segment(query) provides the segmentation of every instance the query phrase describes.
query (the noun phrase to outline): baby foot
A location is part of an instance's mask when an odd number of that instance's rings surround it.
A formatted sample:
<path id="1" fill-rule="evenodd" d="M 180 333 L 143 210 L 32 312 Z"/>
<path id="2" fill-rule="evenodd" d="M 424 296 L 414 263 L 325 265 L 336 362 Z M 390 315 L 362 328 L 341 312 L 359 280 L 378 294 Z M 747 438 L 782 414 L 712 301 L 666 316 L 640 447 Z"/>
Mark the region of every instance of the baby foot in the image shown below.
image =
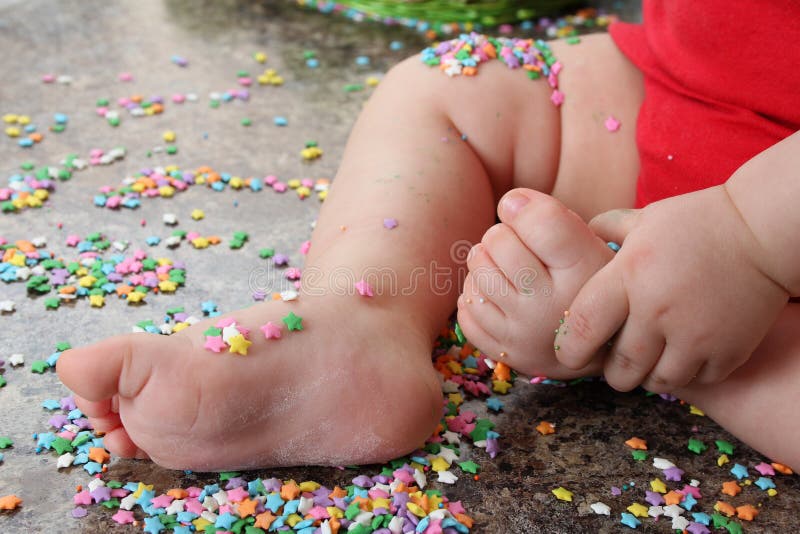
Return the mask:
<path id="1" fill-rule="evenodd" d="M 272 301 L 230 314 L 238 324 L 250 330 L 246 356 L 224 350 L 218 353 L 205 349 L 205 331 L 219 322 L 220 318 L 203 321 L 172 336 L 134 334 L 119 336 L 62 353 L 56 368 L 61 379 L 75 393 L 77 404 L 98 431 L 104 431 L 106 449 L 121 457 L 148 458 L 167 468 L 209 471 L 292 465 L 343 465 L 382 462 L 410 452 L 429 438 L 441 415 L 441 386 L 430 362 L 430 344 L 427 332 L 397 316 L 358 301 L 359 297 L 303 297 L 296 302 Z M 291 312 L 302 318 L 303 330 L 289 331 L 281 319 Z M 387 324 L 405 336 L 376 336 L 371 333 L 385 331 Z M 281 338 L 275 339 L 275 328 L 258 329 L 269 321 L 281 327 Z"/>
<path id="2" fill-rule="evenodd" d="M 507 193 L 499 203 L 498 214 L 502 222 L 490 228 L 470 253 L 468 260 L 469 271 L 458 304 L 458 321 L 467 338 L 490 357 L 528 375 L 565 379 L 601 373 L 600 360 L 576 372 L 558 363 L 554 353 L 554 335 L 560 319 L 585 281 L 609 261 L 614 254 L 576 214 L 548 195 L 527 189 L 516 189 Z"/>

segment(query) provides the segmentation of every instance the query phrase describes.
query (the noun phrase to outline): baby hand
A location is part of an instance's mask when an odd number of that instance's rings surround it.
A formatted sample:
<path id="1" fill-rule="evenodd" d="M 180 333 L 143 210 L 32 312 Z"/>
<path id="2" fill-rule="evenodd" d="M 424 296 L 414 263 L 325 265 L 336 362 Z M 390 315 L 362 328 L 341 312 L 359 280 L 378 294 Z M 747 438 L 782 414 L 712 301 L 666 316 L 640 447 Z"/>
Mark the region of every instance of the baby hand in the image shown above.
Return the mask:
<path id="1" fill-rule="evenodd" d="M 604 364 L 604 372 L 609 385 L 624 392 L 639 385 L 658 393 L 669 392 L 693 382 L 704 384 L 720 382 L 747 360 L 763 338 L 788 300 L 788 292 L 759 269 L 754 260 L 761 249 L 722 185 L 658 202 L 640 210 L 615 210 L 599 215 L 590 225 L 604 239 L 624 244 L 614 259 L 587 281 L 574 300 L 556 337 L 557 358 L 565 366 L 576 369 L 585 366 L 602 346 L 612 340 Z"/>

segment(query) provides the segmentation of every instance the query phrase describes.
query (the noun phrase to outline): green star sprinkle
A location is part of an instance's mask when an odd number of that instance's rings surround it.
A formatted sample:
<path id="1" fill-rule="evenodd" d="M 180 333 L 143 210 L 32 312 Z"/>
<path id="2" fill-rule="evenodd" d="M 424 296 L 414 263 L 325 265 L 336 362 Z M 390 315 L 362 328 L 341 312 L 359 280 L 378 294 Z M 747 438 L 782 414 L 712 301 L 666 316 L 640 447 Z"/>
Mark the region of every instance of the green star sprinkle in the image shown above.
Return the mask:
<path id="1" fill-rule="evenodd" d="M 46 361 L 42 360 L 37 360 L 31 363 L 31 370 L 33 373 L 42 374 L 49 368 L 49 366 Z"/>
<path id="2" fill-rule="evenodd" d="M 64 438 L 58 437 L 52 442 L 51 447 L 60 455 L 61 455 L 67 452 L 72 452 L 74 449 L 70 441 L 69 441 Z"/>
<path id="3" fill-rule="evenodd" d="M 207 337 L 213 337 L 220 336 L 222 335 L 222 331 L 220 328 L 212 326 L 203 332 L 203 335 Z"/>
<path id="4" fill-rule="evenodd" d="M 709 448 L 700 440 L 694 438 L 690 438 L 688 444 L 688 449 L 696 454 L 700 454 Z"/>
<path id="5" fill-rule="evenodd" d="M 724 440 L 715 440 L 715 444 L 719 452 L 730 455 L 734 454 L 734 448 L 732 444 Z"/>
<path id="6" fill-rule="evenodd" d="M 289 331 L 299 331 L 303 330 L 302 318 L 296 315 L 291 311 L 287 316 L 282 319 L 286 325 Z"/>
<path id="7" fill-rule="evenodd" d="M 474 462 L 470 460 L 465 462 L 459 463 L 459 467 L 464 471 L 472 474 L 476 474 L 479 470 L 479 465 Z"/>
<path id="8" fill-rule="evenodd" d="M 13 441 L 9 438 L 8 437 L 0 436 L 0 449 L 5 449 L 13 445 Z"/>
<path id="9" fill-rule="evenodd" d="M 639 461 L 643 461 L 647 459 L 648 455 L 646 451 L 642 450 L 633 450 L 632 452 L 632 456 L 634 460 Z"/>

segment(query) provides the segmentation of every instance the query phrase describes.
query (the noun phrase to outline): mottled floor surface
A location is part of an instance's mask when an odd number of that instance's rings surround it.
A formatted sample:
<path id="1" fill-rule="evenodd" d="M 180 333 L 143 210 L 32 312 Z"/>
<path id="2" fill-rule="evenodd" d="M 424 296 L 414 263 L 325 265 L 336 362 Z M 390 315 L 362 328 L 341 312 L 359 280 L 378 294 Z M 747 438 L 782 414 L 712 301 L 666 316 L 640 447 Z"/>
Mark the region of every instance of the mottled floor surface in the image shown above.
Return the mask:
<path id="1" fill-rule="evenodd" d="M 33 374 L 29 362 L 47 357 L 59 341 L 81 344 L 124 331 L 145 318 L 159 323 L 169 307 L 183 304 L 189 313 L 200 314 L 200 303 L 212 297 L 225 312 L 250 304 L 254 277 L 264 265 L 255 251 L 266 246 L 291 255 L 294 265 L 300 265 L 299 245 L 307 239 L 320 203 L 313 197 L 302 202 L 293 194 L 214 192 L 198 186 L 170 200 L 145 201 L 139 210 L 118 212 L 92 207 L 92 197 L 99 186 L 112 184 L 143 167 L 175 163 L 189 169 L 203 164 L 241 176 L 333 177 L 349 129 L 368 93 L 346 93 L 342 87 L 382 72 L 425 42 L 415 31 L 374 25 L 357 25 L 343 19 L 271 5 L 231 2 L 150 1 L 134 2 L 7 0 L 0 3 L 0 113 L 29 114 L 45 133 L 44 142 L 27 151 L 5 136 L 0 136 L 0 168 L 4 182 L 25 160 L 40 165 L 55 164 L 68 153 L 86 154 L 93 148 L 128 147 L 126 159 L 111 166 L 89 169 L 60 185 L 44 208 L 0 217 L 0 235 L 10 240 L 46 236 L 51 249 L 65 252 L 65 235 L 101 232 L 141 248 L 147 235 L 169 235 L 160 218 L 164 212 L 177 213 L 183 227 L 229 239 L 236 230 L 249 231 L 252 241 L 236 252 L 223 245 L 198 252 L 185 244 L 172 252 L 158 246 L 159 254 L 187 262 L 187 286 L 174 296 L 158 296 L 138 308 L 113 299 L 100 311 L 84 302 L 47 312 L 42 300 L 26 297 L 24 284 L 0 284 L 0 299 L 14 299 L 18 311 L 0 317 L 0 358 L 21 352 L 27 357 L 25 367 L 4 370 L 8 385 L 0 390 L 0 435 L 15 440 L 0 467 L 0 496 L 15 493 L 25 500 L 16 513 L 0 513 L 0 533 L 106 531 L 114 526 L 107 511 L 93 506 L 87 519 L 71 519 L 73 488 L 89 480 L 81 468 L 58 472 L 52 454 L 35 455 L 32 434 L 46 430 L 48 416 L 39 403 L 66 394 L 53 373 Z M 596 382 L 565 388 L 529 385 L 520 379 L 495 419 L 504 451 L 493 461 L 481 450 L 466 450 L 482 468 L 480 482 L 465 478 L 441 489 L 452 499 L 460 499 L 476 521 L 475 532 L 612 532 L 628 530 L 619 524 L 619 513 L 634 501 L 644 502 L 644 488 L 661 473 L 650 461 L 636 462 L 623 442 L 634 435 L 646 439 L 652 456 L 667 457 L 702 484 L 701 509 L 709 512 L 717 498 L 763 506 L 757 520 L 744 528 L 750 532 L 794 531 L 800 488 L 797 477 L 776 477 L 778 494 L 772 498 L 752 485 L 735 499 L 720 495 L 721 482 L 733 479 L 728 467 L 717 468 L 714 440 L 725 439 L 737 446 L 732 461 L 751 467 L 764 459 L 705 418 L 689 414 L 689 407 L 636 393 L 621 395 Z M 115 130 L 93 112 L 95 100 L 132 95 L 169 95 L 176 92 L 196 92 L 199 102 L 168 106 L 162 116 L 133 119 L 123 113 L 123 124 Z M 250 102 L 233 102 L 210 110 L 207 94 L 236 87 L 236 71 L 261 72 L 251 55 L 259 49 L 270 55 L 267 64 L 287 79 L 284 88 L 256 87 Z M 115 479 L 149 481 L 158 489 L 203 484 L 214 476 L 166 471 L 146 462 L 115 461 L 108 472 Z M 356 473 L 324 468 L 295 468 L 252 473 L 333 484 L 349 481 Z M 311 138 L 326 151 L 321 161 L 305 165 L 297 154 Z M 177 131 L 179 154 L 147 153 L 164 144 L 160 136 L 166 129 Z M 67 130 L 58 136 L 45 131 L 56 111 L 70 116 Z M 587 506 L 600 499 L 613 507 L 613 518 L 595 516 Z M 72 76 L 72 85 L 42 84 L 44 73 Z M 557 501 L 550 491 L 562 485 L 576 494 L 573 503 Z M 689 438 L 697 437 L 712 448 L 698 456 L 686 449 Z M 640 532 L 669 532 L 669 522 L 646 520 Z M 534 428 L 543 419 L 556 424 L 556 434 L 541 437 Z M 320 69 L 306 68 L 304 50 L 316 50 Z M 189 68 L 179 68 L 169 60 L 175 53 L 189 59 Z M 205 209 L 206 219 L 195 223 L 188 217 L 194 208 Z M 275 114 L 289 118 L 289 126 L 280 130 L 272 124 Z M 635 488 L 613 497 L 610 489 L 634 482 Z M 370 67 L 356 67 L 355 58 L 363 54 L 373 59 Z M 121 84 L 116 77 L 122 72 L 132 72 L 135 81 Z M 389 51 L 393 39 L 405 42 L 405 51 Z M 243 117 L 253 120 L 250 128 L 239 125 Z M 476 402 L 475 411 L 485 415 L 485 406 Z"/>

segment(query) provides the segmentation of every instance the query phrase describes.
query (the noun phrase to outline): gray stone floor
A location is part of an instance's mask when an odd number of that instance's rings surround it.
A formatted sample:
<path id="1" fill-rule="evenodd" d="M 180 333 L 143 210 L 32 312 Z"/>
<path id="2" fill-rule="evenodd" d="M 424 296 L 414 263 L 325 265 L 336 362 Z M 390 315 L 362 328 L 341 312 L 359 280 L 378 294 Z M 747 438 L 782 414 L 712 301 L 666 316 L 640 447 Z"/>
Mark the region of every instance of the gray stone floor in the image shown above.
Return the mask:
<path id="1" fill-rule="evenodd" d="M 46 312 L 42 299 L 29 299 L 22 284 L 0 285 L 0 299 L 14 299 L 18 311 L 0 317 L 0 358 L 18 352 L 26 355 L 25 367 L 4 370 L 8 385 L 0 391 L 0 434 L 15 440 L 0 467 L 0 496 L 14 492 L 25 500 L 20 511 L 0 514 L 0 532 L 104 532 L 114 527 L 105 510 L 92 507 L 86 520 L 71 519 L 73 487 L 89 480 L 81 469 L 57 472 L 53 455 L 36 455 L 31 434 L 45 430 L 48 417 L 39 404 L 67 393 L 53 373 L 31 374 L 30 362 L 48 356 L 60 340 L 79 345 L 129 330 L 138 321 L 151 319 L 158 323 L 168 308 L 183 304 L 190 313 L 200 314 L 200 302 L 212 298 L 226 312 L 251 304 L 252 278 L 264 265 L 255 252 L 266 245 L 291 255 L 293 264 L 300 265 L 298 246 L 307 239 L 320 203 L 313 197 L 302 202 L 293 194 L 233 192 L 216 193 L 198 186 L 169 200 L 148 200 L 135 212 L 117 212 L 93 207 L 91 199 L 98 186 L 115 184 L 140 168 L 173 163 L 189 169 L 203 164 L 241 176 L 333 177 L 350 127 L 368 93 L 345 93 L 342 87 L 383 71 L 425 43 L 417 33 L 400 28 L 352 23 L 341 18 L 297 11 L 281 2 L 181 1 L 102 2 L 98 0 L 0 1 L 0 113 L 29 114 L 45 133 L 44 142 L 27 151 L 5 136 L 0 137 L 0 170 L 4 178 L 18 171 L 20 163 L 55 164 L 66 154 L 124 145 L 129 151 L 123 162 L 78 172 L 70 182 L 60 183 L 46 207 L 13 215 L 0 214 L 0 236 L 12 240 L 46 236 L 50 249 L 67 254 L 65 236 L 100 231 L 113 240 L 126 240 L 141 248 L 147 236 L 170 234 L 160 220 L 164 211 L 178 214 L 182 229 L 222 235 L 224 244 L 200 252 L 185 244 L 173 251 L 157 246 L 158 254 L 187 262 L 188 285 L 175 295 L 151 298 L 146 306 L 130 307 L 112 298 L 103 310 L 91 309 L 85 301 Z M 639 394 L 617 394 L 597 381 L 566 388 L 527 385 L 519 381 L 496 420 L 505 451 L 492 461 L 480 450 L 467 452 L 483 467 L 480 482 L 466 478 L 442 490 L 453 499 L 460 499 L 476 520 L 475 532 L 614 532 L 628 530 L 618 523 L 619 513 L 634 501 L 644 502 L 644 489 L 660 472 L 649 462 L 634 462 L 623 442 L 634 435 L 647 439 L 652 455 L 670 459 L 703 485 L 701 509 L 710 513 L 723 482 L 732 478 L 727 468 L 718 468 L 713 450 L 698 456 L 685 449 L 690 436 L 713 446 L 714 439 L 727 439 L 737 446 L 732 460 L 751 467 L 764 459 L 707 419 L 689 414 L 688 407 Z M 799 480 L 778 476 L 778 495 L 770 498 L 752 485 L 730 503 L 763 505 L 760 514 L 746 532 L 792 531 L 797 524 Z M 197 92 L 197 103 L 168 106 L 164 115 L 137 119 L 123 115 L 123 124 L 115 130 L 94 114 L 94 101 L 136 94 L 168 96 L 175 92 Z M 250 103 L 236 102 L 209 109 L 208 93 L 236 87 L 236 71 L 260 72 L 251 55 L 259 49 L 270 55 L 267 64 L 287 79 L 284 88 L 254 87 Z M 120 480 L 148 480 L 160 489 L 206 483 L 214 476 L 166 471 L 146 462 L 115 461 L 108 474 Z M 333 484 L 355 475 L 328 468 L 295 468 L 252 473 Z M 304 164 L 297 155 L 309 138 L 317 141 L 326 153 L 319 162 Z M 179 154 L 146 154 L 161 144 L 164 130 L 177 131 Z M 56 111 L 69 115 L 68 129 L 59 136 L 46 131 Z M 251 240 L 242 250 L 232 251 L 224 243 L 238 230 L 250 232 Z M 41 84 L 40 76 L 50 72 L 74 77 L 72 85 Z M 613 518 L 595 516 L 587 506 L 599 499 L 612 506 Z M 577 495 L 573 503 L 556 501 L 549 491 L 562 485 Z M 669 522 L 646 520 L 640 532 L 669 532 Z M 557 433 L 543 437 L 533 429 L 541 419 L 556 423 Z M 307 69 L 302 51 L 316 50 L 322 68 Z M 180 68 L 168 61 L 174 53 L 190 59 L 189 68 Z M 280 130 L 271 123 L 275 115 L 287 116 L 290 125 Z M 195 223 L 188 215 L 195 207 L 205 210 L 206 218 Z M 372 57 L 370 68 L 354 66 L 358 54 Z M 637 485 L 620 496 L 611 496 L 611 486 Z M 393 39 L 406 43 L 405 51 L 389 51 Z M 132 72 L 133 83 L 119 83 L 119 72 Z M 254 122 L 248 129 L 239 124 L 244 117 Z M 635 14 L 635 1 L 624 6 Z"/>

